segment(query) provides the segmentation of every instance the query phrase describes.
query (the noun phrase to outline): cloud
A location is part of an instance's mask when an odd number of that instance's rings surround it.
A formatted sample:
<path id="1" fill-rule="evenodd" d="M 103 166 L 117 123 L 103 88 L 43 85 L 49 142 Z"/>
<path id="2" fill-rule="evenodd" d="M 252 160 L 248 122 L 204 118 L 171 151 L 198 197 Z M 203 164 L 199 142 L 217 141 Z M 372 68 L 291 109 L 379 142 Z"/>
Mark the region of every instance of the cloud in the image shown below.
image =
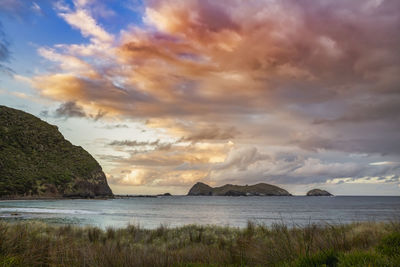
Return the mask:
<path id="1" fill-rule="evenodd" d="M 263 2 L 257 3 L 251 1 L 244 6 L 232 1 L 227 12 L 218 4 L 205 1 L 150 1 L 146 13 L 147 22 L 157 28 L 153 30 L 133 29 L 123 33 L 121 46 L 116 47 L 116 61 L 124 65 L 124 69 L 111 65 L 107 73 L 112 80 L 121 75 L 124 78 L 122 82 L 127 91 L 146 94 L 151 100 L 142 109 L 156 104 L 161 107 L 154 111 L 153 116 L 203 113 L 208 114 L 240 114 L 266 112 L 273 108 L 279 103 L 282 110 L 289 106 L 303 103 L 314 104 L 328 101 L 340 97 L 345 87 L 355 91 L 361 86 L 366 93 L 373 91 L 382 78 L 370 76 L 370 72 L 390 75 L 390 68 L 396 68 L 396 61 L 389 56 L 399 41 L 386 33 L 395 30 L 396 23 L 389 24 L 385 22 L 386 9 L 381 11 L 382 5 L 395 5 L 391 2 L 383 4 L 369 12 L 376 13 L 376 22 L 369 22 L 371 16 L 358 10 L 355 4 L 337 3 L 310 5 L 306 0 L 304 5 L 290 1 L 286 3 Z M 95 32 L 85 34 L 94 37 L 102 44 L 107 43 L 109 38 L 103 36 Z M 141 112 L 134 108 L 127 109 L 122 104 L 123 112 L 133 116 Z M 367 33 L 373 29 L 382 33 L 381 39 L 369 37 Z M 352 39 L 370 38 L 363 45 Z M 355 16 L 343 16 L 342 12 L 347 11 Z M 68 91 L 69 86 L 65 85 L 62 91 Z M 317 19 L 327 23 L 314 23 Z M 79 23 L 82 27 L 91 23 Z M 86 91 L 85 86 L 79 90 Z M 248 16 L 254 12 L 256 16 Z M 367 86 L 368 79 L 371 85 Z"/>
<path id="2" fill-rule="evenodd" d="M 230 144 L 187 143 L 169 143 L 158 141 L 160 140 L 146 142 L 132 141 L 124 140 L 126 141 L 114 141 L 108 144 L 117 149 L 115 151 L 122 152 L 128 156 L 99 155 L 101 160 L 109 162 L 113 164 L 113 168 L 107 172 L 113 176 L 113 184 L 134 185 L 159 186 L 164 185 L 187 186 L 197 181 L 206 179 L 212 164 L 224 161 L 225 155 L 229 150 L 231 146 Z M 127 173 L 133 172 L 137 178 L 126 178 Z M 140 170 L 140 176 L 135 170 Z"/>
<path id="3" fill-rule="evenodd" d="M 85 112 L 82 107 L 78 106 L 75 102 L 67 102 L 60 105 L 59 108 L 56 109 L 55 114 L 56 117 L 68 117 L 66 118 L 75 117 L 85 117 L 87 116 Z"/>
<path id="4" fill-rule="evenodd" d="M 43 13 L 38 1 L 34 1 L 14 0 L 2 0 L 1 3 L 0 10 L 0 14 L 4 16 L 7 16 L 14 19 L 21 20 L 19 21 L 25 20 L 31 16 L 33 10 L 34 14 L 43 15 Z M 43 3 L 44 0 L 42 0 Z"/>
<path id="5" fill-rule="evenodd" d="M 31 18 L 32 11 L 37 15 L 43 15 L 42 11 L 40 7 L 36 2 L 19 0 L 1 0 L 0 7 L 0 71 L 11 75 L 14 71 L 5 64 L 10 62 L 11 58 L 11 45 L 7 37 L 1 21 L 1 18 L 7 17 L 15 21 L 19 22 L 27 20 Z"/>
<path id="6" fill-rule="evenodd" d="M 381 97 L 381 99 L 378 97 L 374 99 L 369 99 L 368 103 L 355 103 L 346 113 L 338 118 L 332 119 L 315 120 L 314 123 L 317 124 L 327 124 L 336 125 L 340 123 L 359 123 L 375 121 L 383 121 L 385 120 L 393 122 L 399 120 L 398 114 L 400 114 L 400 108 L 398 104 L 400 103 L 400 95 L 393 95 L 389 97 Z"/>
<path id="7" fill-rule="evenodd" d="M 372 157 L 379 157 L 376 162 L 397 161 L 400 154 L 399 125 L 400 112 L 399 107 L 400 62 L 398 30 L 400 26 L 400 4 L 397 0 L 375 1 L 333 1 L 289 0 L 281 1 L 259 0 L 222 2 L 193 0 L 152 0 L 146 2 L 143 15 L 144 25 L 127 27 L 118 34 L 110 34 L 96 20 L 91 2 L 75 0 L 73 8 L 58 4 L 57 11 L 62 18 L 90 41 L 84 44 L 64 44 L 39 49 L 39 53 L 54 65 L 50 72 L 34 76 L 31 83 L 41 96 L 63 103 L 75 103 L 86 114 L 97 114 L 101 110 L 104 119 L 113 117 L 143 122 L 158 135 L 151 140 L 143 141 L 131 140 L 115 141 L 109 146 L 116 151 L 126 153 L 129 157 L 108 159 L 114 166 L 110 173 L 115 181 L 122 181 L 126 184 L 179 184 L 180 177 L 184 185 L 195 179 L 207 180 L 217 184 L 226 181 L 268 181 L 287 184 L 325 182 L 329 179 L 344 177 L 380 177 L 399 174 L 398 168 L 387 166 L 381 168 L 349 157 L 350 153 L 366 154 Z M 120 170 L 130 170 L 131 174 L 122 180 Z M 159 144 L 172 144 L 167 150 L 158 149 Z"/>
<path id="8" fill-rule="evenodd" d="M 54 112 L 47 110 L 45 110 L 41 111 L 40 116 L 46 117 L 65 118 L 65 119 L 72 118 L 88 118 L 93 120 L 96 121 L 102 118 L 106 113 L 100 110 L 99 110 L 95 113 L 87 113 L 84 108 L 77 103 L 73 101 L 69 101 L 61 104 L 59 106 Z M 112 127 L 115 128 L 120 128 L 123 126 L 121 125 L 117 125 L 117 127 Z"/>
<path id="9" fill-rule="evenodd" d="M 2 25 L 0 21 L 0 61 L 2 61 L 3 62 L 8 60 L 10 55 L 10 51 L 8 49 L 8 42 L 5 38 L 5 34 L 2 28 Z"/>
<path id="10" fill-rule="evenodd" d="M 9 61 L 10 57 L 9 43 L 7 40 L 0 20 L 0 71 L 6 71 L 10 69 L 3 64 Z"/>
<path id="11" fill-rule="evenodd" d="M 22 15 L 29 10 L 30 6 L 25 3 L 25 1 L 17 0 L 2 0 L 0 8 L 0 14 L 4 15 L 5 16 L 11 17 L 19 19 L 22 19 Z"/>
<path id="12" fill-rule="evenodd" d="M 366 177 L 381 177 L 386 180 L 386 176 L 398 176 L 400 164 L 371 165 L 367 163 L 353 162 L 328 161 L 319 159 L 314 157 L 296 154 L 287 154 L 283 156 L 280 154 L 263 155 L 258 153 L 256 149 L 253 148 L 245 150 L 232 150 L 224 162 L 216 165 L 212 170 L 209 176 L 216 184 L 227 183 L 246 183 L 269 182 L 276 184 L 302 184 L 325 183 L 343 177 L 352 177 L 351 180 L 357 180 Z M 219 166 L 225 166 L 221 169 Z"/>
<path id="13" fill-rule="evenodd" d="M 232 151 L 229 153 L 225 161 L 213 167 L 214 170 L 222 170 L 232 168 L 236 169 L 240 171 L 246 171 L 248 167 L 249 167 L 256 162 L 266 160 L 271 158 L 267 155 L 260 153 L 255 147 L 251 147 L 249 148 L 244 148 Z"/>
<path id="14" fill-rule="evenodd" d="M 97 43 L 109 43 L 113 42 L 113 36 L 104 30 L 95 20 L 91 15 L 88 9 L 86 9 L 87 1 L 76 1 L 74 2 L 76 10 L 72 10 L 68 7 L 60 4 L 56 5 L 60 16 L 69 24 L 73 27 L 80 30 L 83 36 L 90 37 L 92 42 Z"/>
<path id="15" fill-rule="evenodd" d="M 232 139 L 234 138 L 236 133 L 237 133 L 236 129 L 233 127 L 228 128 L 230 129 L 221 129 L 215 126 L 210 126 L 209 128 L 205 128 L 201 129 L 197 132 L 192 133 L 188 136 L 183 137 L 181 140 L 182 141 L 196 142 L 206 140 L 227 140 Z"/>
<path id="16" fill-rule="evenodd" d="M 116 129 L 129 128 L 129 126 L 125 124 L 114 124 L 110 125 L 106 125 L 101 128 L 112 130 L 112 129 Z"/>
<path id="17" fill-rule="evenodd" d="M 398 176 L 391 175 L 391 176 L 376 177 L 372 177 L 368 176 L 359 178 L 350 178 L 352 177 L 344 178 L 339 178 L 331 179 L 327 181 L 327 184 L 341 184 L 345 183 L 366 184 L 371 184 L 392 183 L 400 182 L 400 180 Z"/>
<path id="18" fill-rule="evenodd" d="M 174 143 L 163 143 L 159 141 L 161 140 L 151 141 L 142 141 L 142 142 L 134 140 L 130 140 L 118 141 L 116 140 L 111 142 L 107 145 L 111 146 L 128 147 L 152 147 L 152 150 L 169 150 Z"/>
<path id="19" fill-rule="evenodd" d="M 86 63 L 85 61 L 74 56 L 57 53 L 54 49 L 44 48 L 39 48 L 38 51 L 39 55 L 51 61 L 59 63 L 59 68 L 67 73 L 74 74 L 78 76 L 90 77 L 97 78 L 99 74 L 92 68 L 90 64 Z"/>
<path id="20" fill-rule="evenodd" d="M 338 160 L 324 160 L 317 158 L 318 154 L 308 155 L 296 152 L 273 152 L 261 151 L 254 147 L 243 147 L 239 148 L 229 145 L 209 148 L 212 144 L 205 146 L 194 145 L 174 147 L 168 150 L 121 150 L 129 153 L 129 157 L 103 157 L 102 159 L 113 161 L 115 168 L 111 170 L 113 177 L 113 184 L 134 186 L 143 185 L 154 187 L 165 185 L 170 185 L 187 187 L 198 181 L 203 181 L 213 185 L 220 185 L 228 183 L 235 184 L 250 184 L 264 182 L 281 185 L 300 185 L 334 183 L 372 183 L 379 180 L 379 183 L 398 183 L 400 165 L 394 161 L 389 164 L 371 164 L 364 162 L 343 162 Z M 148 146 L 146 142 L 131 142 L 114 143 L 118 145 L 139 146 L 139 147 Z M 376 177 L 368 180 L 364 177 Z M 350 177 L 343 180 L 342 177 Z"/>
<path id="21" fill-rule="evenodd" d="M 400 145 L 398 145 L 398 137 L 395 132 L 393 133 L 389 133 L 385 132 L 385 128 L 380 131 L 374 132 L 372 137 L 363 137 L 347 139 L 343 137 L 336 137 L 335 139 L 329 138 L 321 138 L 317 135 L 298 140 L 293 140 L 292 143 L 304 149 L 313 151 L 324 150 L 333 150 L 351 153 L 370 153 L 372 154 L 377 153 L 383 155 L 399 155 L 400 151 Z"/>

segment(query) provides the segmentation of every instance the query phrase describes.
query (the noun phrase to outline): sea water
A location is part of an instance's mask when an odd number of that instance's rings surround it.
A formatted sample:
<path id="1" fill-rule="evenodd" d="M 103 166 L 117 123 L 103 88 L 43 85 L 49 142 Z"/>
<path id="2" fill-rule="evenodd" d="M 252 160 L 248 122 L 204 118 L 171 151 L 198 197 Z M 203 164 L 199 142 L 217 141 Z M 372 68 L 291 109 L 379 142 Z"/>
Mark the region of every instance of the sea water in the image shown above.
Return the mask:
<path id="1" fill-rule="evenodd" d="M 400 196 L 389 197 L 365 196 L 305 197 L 306 196 L 280 197 L 225 197 L 209 196 L 205 197 L 183 196 L 164 196 L 155 198 L 139 197 L 124 199 L 96 200 L 26 200 L 0 201 L 0 220 L 40 220 L 51 223 L 62 224 L 91 225 L 103 228 L 110 227 L 117 228 L 132 224 L 151 229 L 155 228 L 161 225 L 172 227 L 193 224 L 245 227 L 248 221 L 268 225 L 275 223 L 282 223 L 300 226 L 312 223 L 349 223 L 355 221 L 387 221 L 400 219 Z"/>

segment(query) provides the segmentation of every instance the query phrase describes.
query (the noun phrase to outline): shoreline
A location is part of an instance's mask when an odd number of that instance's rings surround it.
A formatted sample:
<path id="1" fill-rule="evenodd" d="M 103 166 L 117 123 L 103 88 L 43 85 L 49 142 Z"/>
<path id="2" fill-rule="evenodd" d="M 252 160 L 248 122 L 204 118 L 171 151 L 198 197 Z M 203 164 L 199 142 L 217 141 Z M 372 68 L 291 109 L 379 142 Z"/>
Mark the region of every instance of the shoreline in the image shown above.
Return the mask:
<path id="1" fill-rule="evenodd" d="M 292 197 L 296 197 L 317 198 L 319 197 L 324 198 L 347 197 L 400 197 L 400 195 L 345 195 L 323 196 L 310 196 L 302 195 L 280 196 L 255 196 L 257 195 L 251 196 L 203 196 L 181 195 L 170 195 L 172 196 L 160 194 L 158 195 L 115 195 L 112 197 L 96 197 L 92 198 L 76 197 L 48 197 L 50 196 L 42 197 L 1 197 L 0 202 L 5 201 L 10 201 L 14 200 L 18 201 L 41 200 L 102 200 L 123 199 L 142 198 L 175 197 L 184 197 L 207 198 L 219 197 L 227 198 L 250 198 L 252 197 L 261 198 Z"/>
<path id="2" fill-rule="evenodd" d="M 33 196 L 35 197 L 1 197 L 0 199 L 0 203 L 1 201 L 20 200 L 78 200 L 102 200 L 115 199 L 115 197 L 95 197 L 91 198 L 75 197 L 52 197 L 46 196 L 42 197 L 38 196 Z"/>

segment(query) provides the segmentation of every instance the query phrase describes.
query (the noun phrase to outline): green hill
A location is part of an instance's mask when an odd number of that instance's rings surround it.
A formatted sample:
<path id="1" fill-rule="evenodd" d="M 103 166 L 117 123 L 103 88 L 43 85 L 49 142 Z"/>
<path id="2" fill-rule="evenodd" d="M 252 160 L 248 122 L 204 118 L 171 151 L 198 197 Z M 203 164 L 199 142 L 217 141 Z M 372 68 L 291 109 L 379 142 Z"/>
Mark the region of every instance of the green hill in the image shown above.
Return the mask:
<path id="1" fill-rule="evenodd" d="M 112 197 L 112 192 L 107 183 L 106 177 L 97 161 L 86 151 L 82 147 L 73 145 L 63 137 L 56 126 L 51 125 L 32 115 L 16 109 L 0 106 L 0 198 L 39 197 Z"/>

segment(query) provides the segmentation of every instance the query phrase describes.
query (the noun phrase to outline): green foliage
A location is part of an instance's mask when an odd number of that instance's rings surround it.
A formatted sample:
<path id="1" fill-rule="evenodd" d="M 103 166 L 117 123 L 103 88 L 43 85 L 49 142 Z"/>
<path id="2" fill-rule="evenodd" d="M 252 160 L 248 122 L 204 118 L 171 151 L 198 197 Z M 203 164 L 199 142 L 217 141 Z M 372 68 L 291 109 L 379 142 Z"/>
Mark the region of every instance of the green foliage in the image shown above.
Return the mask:
<path id="1" fill-rule="evenodd" d="M 6 256 L 1 256 L 0 254 L 0 266 L 3 267 L 11 267 L 21 265 L 21 261 L 18 257 Z"/>
<path id="2" fill-rule="evenodd" d="M 393 266 L 390 261 L 384 256 L 380 254 L 372 252 L 366 251 L 352 251 L 354 252 L 343 254 L 339 259 L 339 263 L 338 267 L 356 267 L 375 266 L 386 267 Z"/>
<path id="3" fill-rule="evenodd" d="M 325 251 L 319 252 L 310 256 L 301 257 L 294 265 L 294 266 L 303 267 L 320 267 L 318 266 L 334 267 L 338 266 L 339 259 L 338 258 L 338 252 L 337 252 L 333 250 L 328 250 L 330 251 L 324 252 Z"/>
<path id="4" fill-rule="evenodd" d="M 80 190 L 85 181 L 89 183 L 97 182 L 93 177 L 94 174 L 102 173 L 100 166 L 92 156 L 81 147 L 75 146 L 65 139 L 55 126 L 49 124 L 30 114 L 17 110 L 0 106 L 0 197 L 27 196 L 54 195 L 61 196 L 65 194 L 71 194 Z M 102 182 L 105 183 L 105 175 L 103 178 Z"/>
<path id="5" fill-rule="evenodd" d="M 383 238 L 379 246 L 378 247 L 378 251 L 385 255 L 392 257 L 400 257 L 400 232 L 393 232 Z"/>

